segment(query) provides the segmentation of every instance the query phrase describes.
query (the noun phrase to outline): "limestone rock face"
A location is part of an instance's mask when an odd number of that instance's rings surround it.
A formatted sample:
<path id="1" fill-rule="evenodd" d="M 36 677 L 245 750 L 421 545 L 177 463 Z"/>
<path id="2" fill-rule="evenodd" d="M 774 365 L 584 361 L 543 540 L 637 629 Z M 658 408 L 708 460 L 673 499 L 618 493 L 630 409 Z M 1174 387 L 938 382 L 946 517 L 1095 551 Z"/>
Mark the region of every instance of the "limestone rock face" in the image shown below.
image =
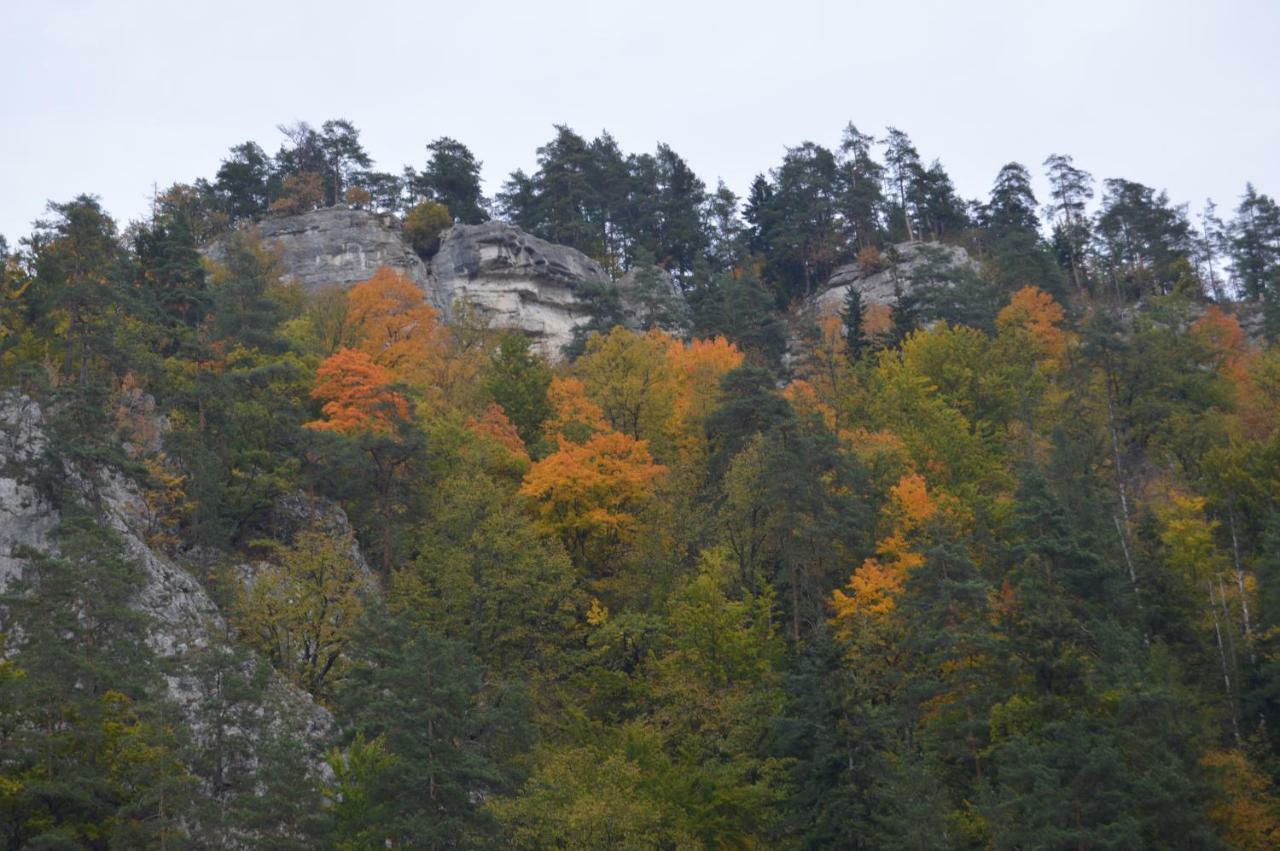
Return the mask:
<path id="1" fill-rule="evenodd" d="M 330 288 L 347 289 L 370 278 L 380 266 L 392 267 L 424 287 L 428 284 L 427 267 L 402 237 L 393 218 L 366 211 L 334 207 L 292 216 L 267 218 L 256 225 L 257 231 L 264 244 L 275 246 L 280 253 L 284 277 L 296 280 L 308 294 Z"/>
<path id="2" fill-rule="evenodd" d="M 929 280 L 928 270 L 933 265 L 970 267 L 976 270 L 977 264 L 962 247 L 916 241 L 899 244 L 888 251 L 885 265 L 878 269 L 867 269 L 857 262 L 836 268 L 829 280 L 826 289 L 814 299 L 817 312 L 821 316 L 841 311 L 850 286 L 856 288 L 860 293 L 864 307 L 871 305 L 892 305 L 896 303 L 898 289 L 909 294 L 917 286 Z"/>
<path id="3" fill-rule="evenodd" d="M 448 318 L 464 302 L 493 327 L 522 330 L 531 337 L 536 347 L 552 358 L 558 356 L 561 348 L 572 339 L 573 329 L 586 318 L 576 294 L 586 285 L 609 286 L 609 278 L 599 264 L 575 249 L 550 243 L 503 222 L 489 222 L 477 225 L 456 225 L 442 234 L 440 247 L 431 264 L 431 290 L 435 301 Z"/>
<path id="4" fill-rule="evenodd" d="M 370 278 L 380 266 L 390 266 L 420 285 L 446 320 L 455 319 L 463 305 L 492 328 L 522 330 L 542 353 L 555 360 L 572 339 L 575 328 L 587 318 L 580 294 L 585 287 L 615 287 L 601 265 L 576 249 L 542 240 L 512 225 L 494 221 L 476 225 L 457 224 L 442 233 L 438 252 L 425 264 L 409 246 L 393 217 L 358 210 L 329 208 L 298 215 L 266 218 L 255 226 L 260 239 L 280 253 L 283 278 L 298 281 L 308 294 L 331 288 L 347 289 Z M 657 276 L 629 274 L 615 284 L 628 325 L 656 325 L 678 331 L 688 311 L 681 292 L 669 274 L 655 266 Z M 218 260 L 219 246 L 214 244 L 208 254 Z"/>
<path id="5" fill-rule="evenodd" d="M 211 636 L 226 633 L 224 616 L 199 581 L 178 561 L 148 543 L 145 533 L 149 511 L 136 484 L 114 468 L 106 468 L 91 475 L 48 457 L 44 412 L 31 398 L 11 393 L 0 396 L 0 590 L 24 570 L 23 547 L 57 554 L 56 532 L 61 512 L 34 486 L 33 475 L 41 463 L 62 463 L 77 499 L 94 509 L 97 521 L 118 533 L 127 558 L 141 570 L 144 579 L 137 606 L 151 617 L 150 644 L 158 655 L 176 663 L 168 679 L 170 692 L 184 708 L 191 705 L 192 687 L 182 661 L 190 650 L 207 646 Z M 271 699 L 279 716 L 318 742 L 333 723 L 330 714 L 307 695 L 277 676 L 270 685 Z M 198 724 L 192 719 L 192 730 L 199 736 Z"/>

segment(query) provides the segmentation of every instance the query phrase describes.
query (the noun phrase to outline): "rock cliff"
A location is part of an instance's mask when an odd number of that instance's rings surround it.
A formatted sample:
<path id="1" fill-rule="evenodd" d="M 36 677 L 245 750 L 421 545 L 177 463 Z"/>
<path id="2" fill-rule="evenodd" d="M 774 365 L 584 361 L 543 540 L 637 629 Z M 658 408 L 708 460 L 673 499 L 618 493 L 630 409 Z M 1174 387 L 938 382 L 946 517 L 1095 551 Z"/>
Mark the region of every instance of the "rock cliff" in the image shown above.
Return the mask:
<path id="1" fill-rule="evenodd" d="M 292 216 L 266 218 L 256 225 L 260 239 L 279 250 L 285 277 L 295 280 L 309 293 L 335 287 L 345 289 L 369 279 L 380 266 L 390 266 L 426 288 L 429 283 L 426 264 L 407 246 L 393 218 L 366 211 L 335 207 Z"/>
<path id="2" fill-rule="evenodd" d="M 279 252 L 284 278 L 298 281 L 308 293 L 334 287 L 346 289 L 370 278 L 381 265 L 392 266 L 420 285 L 447 320 L 456 317 L 463 304 L 492 328 L 523 330 L 541 352 L 554 359 L 572 338 L 574 329 L 588 318 L 581 297 L 584 289 L 615 286 L 629 325 L 659 325 L 677 331 L 687 310 L 678 287 L 666 272 L 655 268 L 657 275 L 639 276 L 631 272 L 615 284 L 597 262 L 577 250 L 540 239 L 510 224 L 494 221 L 476 225 L 456 225 L 442 233 L 438 252 L 426 263 L 407 245 L 394 218 L 357 210 L 330 208 L 293 216 L 266 218 L 256 226 L 260 238 Z M 208 252 L 216 259 L 219 251 L 215 244 Z"/>
<path id="3" fill-rule="evenodd" d="M 150 617 L 150 643 L 157 654 L 170 662 L 169 688 L 181 707 L 192 706 L 192 686 L 184 664 L 193 649 L 207 646 L 212 636 L 226 634 L 225 617 L 198 579 L 176 559 L 148 543 L 146 534 L 148 509 L 136 484 L 119 471 L 109 467 L 91 473 L 68 466 L 61 458 L 49 457 L 45 415 L 38 404 L 21 394 L 0 395 L 0 590 L 21 574 L 26 562 L 21 553 L 26 549 L 57 554 L 56 531 L 62 513 L 44 497 L 35 484 L 36 473 L 43 464 L 61 465 L 81 502 L 91 507 L 97 522 L 114 530 L 123 544 L 125 555 L 141 570 L 144 580 L 137 606 Z M 278 713 L 281 722 L 318 742 L 332 726 L 329 713 L 280 677 L 274 678 L 269 691 L 271 710 L 265 705 L 261 711 Z M 201 732 L 197 718 L 186 719 L 197 736 Z M 345 526 L 344 514 L 333 522 Z"/>
<path id="4" fill-rule="evenodd" d="M 571 340 L 574 328 L 586 318 L 577 294 L 586 285 L 608 286 L 611 282 L 601 266 L 579 251 L 540 239 L 503 222 L 489 222 L 477 225 L 456 225 L 443 233 L 440 248 L 432 260 L 429 287 L 438 306 L 449 316 L 458 304 L 465 302 L 493 327 L 523 330 L 545 354 L 554 357 Z"/>

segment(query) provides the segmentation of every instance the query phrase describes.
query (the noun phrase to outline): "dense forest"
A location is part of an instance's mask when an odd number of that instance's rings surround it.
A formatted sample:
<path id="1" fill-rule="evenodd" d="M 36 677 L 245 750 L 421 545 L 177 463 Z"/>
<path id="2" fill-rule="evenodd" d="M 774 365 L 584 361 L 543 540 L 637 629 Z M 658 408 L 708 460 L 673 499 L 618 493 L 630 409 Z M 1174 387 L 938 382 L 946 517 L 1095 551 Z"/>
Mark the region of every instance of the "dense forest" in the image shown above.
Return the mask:
<path id="1" fill-rule="evenodd" d="M 377 171 L 350 121 L 289 125 L 274 156 L 252 141 L 233 147 L 214 175 L 158 192 L 146 220 L 118 224 L 92 195 L 53 202 L 28 236 L 0 248 L 0 409 L 27 399 L 42 411 L 42 441 L 6 462 L 59 516 L 44 545 L 4 554 L 15 567 L 0 591 L 0 845 L 6 848 L 737 848 L 1265 849 L 1280 846 L 1280 228 L 1278 204 L 1248 184 L 1231 211 L 1190 211 L 1159 190 L 1119 177 L 1097 180 L 1065 154 L 1043 160 L 1048 197 L 1036 198 L 1027 165 L 1003 166 L 984 200 L 961 199 L 944 169 L 895 127 L 873 137 L 849 124 L 838 148 L 798 144 L 739 196 L 722 183 L 711 189 L 670 146 L 629 154 L 607 132 L 591 140 L 564 126 L 492 198 L 483 195 L 479 160 L 462 142 L 442 137 L 402 173 Z M 349 289 L 307 293 L 288 281 L 252 223 L 339 205 L 387 214 L 417 251 L 429 256 L 447 226 L 496 218 L 595 258 L 610 275 L 660 266 L 676 283 L 637 320 L 606 290 L 582 294 L 589 317 L 563 356 L 546 358 L 525 337 L 457 309 L 446 323 L 419 286 L 390 268 Z M 199 641 L 166 641 L 145 608 L 139 555 L 99 513 L 107 482 L 136 489 L 146 506 L 147 545 L 198 580 L 223 619 Z M 837 312 L 811 309 L 837 268 L 893 269 L 907 243 L 962 249 L 975 262 L 936 269 L 889 304 L 865 304 L 854 287 Z M 339 506 L 350 522 L 284 528 L 278 505 L 296 494 Z M 305 728 L 280 721 L 304 711 L 321 720 Z"/>

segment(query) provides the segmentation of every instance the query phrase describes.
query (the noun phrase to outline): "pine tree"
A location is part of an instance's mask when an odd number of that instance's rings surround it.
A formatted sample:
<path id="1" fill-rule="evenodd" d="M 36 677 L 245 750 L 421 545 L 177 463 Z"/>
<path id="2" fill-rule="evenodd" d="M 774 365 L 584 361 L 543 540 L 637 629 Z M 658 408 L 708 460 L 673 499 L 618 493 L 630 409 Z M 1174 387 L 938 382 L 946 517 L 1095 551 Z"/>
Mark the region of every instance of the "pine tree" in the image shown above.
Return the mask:
<path id="1" fill-rule="evenodd" d="M 851 362 L 857 362 L 862 356 L 867 347 L 867 342 L 863 329 L 863 305 L 860 291 L 854 286 L 849 286 L 845 296 L 842 313 L 842 319 L 847 355 Z"/>

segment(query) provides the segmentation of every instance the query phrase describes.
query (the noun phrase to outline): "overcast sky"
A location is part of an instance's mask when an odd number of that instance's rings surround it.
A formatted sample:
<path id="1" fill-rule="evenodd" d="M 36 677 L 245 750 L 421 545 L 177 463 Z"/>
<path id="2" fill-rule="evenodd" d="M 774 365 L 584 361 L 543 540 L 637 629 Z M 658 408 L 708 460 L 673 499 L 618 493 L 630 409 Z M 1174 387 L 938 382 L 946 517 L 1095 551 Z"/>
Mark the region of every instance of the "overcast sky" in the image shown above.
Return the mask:
<path id="1" fill-rule="evenodd" d="M 529 168 L 557 122 L 590 136 L 607 127 L 629 152 L 668 142 L 713 187 L 718 176 L 741 194 L 754 174 L 777 165 L 786 147 L 808 140 L 834 146 L 846 121 L 879 135 L 888 124 L 908 131 L 926 161 L 939 157 L 964 197 L 982 196 L 1002 163 L 1017 159 L 1035 170 L 1049 153 L 1067 153 L 1098 178 L 1121 176 L 1162 188 L 1197 213 L 1206 197 L 1233 208 L 1247 179 L 1272 196 L 1280 192 L 1280 3 L 1275 0 L 1083 0 L 1044 2 L 738 0 L 723 3 L 452 0 L 437 2 L 210 0 L 0 0 L 0 66 L 4 87 L 0 131 L 0 232 L 15 242 L 52 201 L 96 193 L 121 224 L 145 214 L 152 187 L 213 175 L 228 147 L 252 138 L 274 153 L 280 122 L 352 119 L 380 169 L 423 163 L 425 142 L 445 134 L 467 143 L 481 160 L 490 193 L 517 167 Z"/>

